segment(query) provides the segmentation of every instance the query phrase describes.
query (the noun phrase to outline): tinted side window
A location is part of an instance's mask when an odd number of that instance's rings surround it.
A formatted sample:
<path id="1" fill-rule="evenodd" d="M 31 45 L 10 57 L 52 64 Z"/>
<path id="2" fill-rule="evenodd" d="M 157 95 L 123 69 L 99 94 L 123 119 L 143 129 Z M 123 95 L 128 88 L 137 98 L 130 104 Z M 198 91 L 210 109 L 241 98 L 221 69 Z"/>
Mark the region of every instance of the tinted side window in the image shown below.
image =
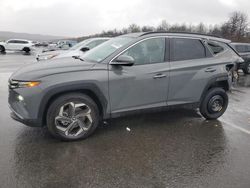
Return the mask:
<path id="1" fill-rule="evenodd" d="M 9 40 L 8 43 L 16 43 L 16 41 L 14 40 Z"/>
<path id="2" fill-rule="evenodd" d="M 246 52 L 248 50 L 246 48 L 248 47 L 244 45 L 236 45 L 236 48 L 237 52 L 242 53 Z"/>
<path id="3" fill-rule="evenodd" d="M 195 59 L 204 58 L 206 57 L 205 48 L 199 39 L 191 39 L 177 38 L 172 40 L 172 60 L 175 61 L 188 60 Z"/>
<path id="4" fill-rule="evenodd" d="M 235 47 L 237 52 L 242 53 L 246 52 L 250 52 L 250 45 L 236 45 Z"/>
<path id="5" fill-rule="evenodd" d="M 153 38 L 141 42 L 132 47 L 125 52 L 124 55 L 127 55 L 133 57 L 135 60 L 135 64 L 139 65 L 141 64 L 145 64 L 160 63 L 164 62 L 165 48 L 165 38 Z"/>
<path id="6" fill-rule="evenodd" d="M 24 44 L 29 43 L 27 41 L 17 40 L 16 39 L 16 43 L 20 44 Z"/>
<path id="7" fill-rule="evenodd" d="M 250 52 L 250 45 L 248 45 L 247 48 L 247 52 Z"/>

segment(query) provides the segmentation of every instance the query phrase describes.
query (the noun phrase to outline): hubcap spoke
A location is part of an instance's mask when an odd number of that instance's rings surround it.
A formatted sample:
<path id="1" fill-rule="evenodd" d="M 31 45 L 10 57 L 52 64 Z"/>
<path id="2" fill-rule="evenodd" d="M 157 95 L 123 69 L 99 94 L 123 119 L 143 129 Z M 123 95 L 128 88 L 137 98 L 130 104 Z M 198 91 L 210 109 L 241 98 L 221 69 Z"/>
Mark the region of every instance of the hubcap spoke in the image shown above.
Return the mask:
<path id="1" fill-rule="evenodd" d="M 75 115 L 75 104 L 73 102 L 69 102 L 71 103 L 68 103 L 69 112 L 69 116 L 72 117 Z"/>
<path id="2" fill-rule="evenodd" d="M 223 108 L 223 106 L 224 102 L 222 97 L 218 95 L 215 95 L 215 96 L 211 98 L 209 103 L 210 107 L 212 113 L 220 112 Z"/>
<path id="3" fill-rule="evenodd" d="M 88 119 L 91 124 L 93 122 L 92 118 L 90 114 L 87 114 L 86 116 Z"/>
<path id="4" fill-rule="evenodd" d="M 86 116 L 90 115 L 91 111 L 88 107 L 87 109 L 77 115 L 76 114 L 76 118 L 86 117 Z"/>
<path id="5" fill-rule="evenodd" d="M 70 123 L 71 121 L 71 119 L 67 117 L 62 116 L 58 116 L 54 119 L 57 121 Z"/>
<path id="6" fill-rule="evenodd" d="M 77 122 L 79 126 L 82 130 L 86 131 L 90 128 L 85 125 L 87 124 L 85 124 L 80 120 L 78 118 Z"/>
<path id="7" fill-rule="evenodd" d="M 69 135 L 71 130 L 75 127 L 76 123 L 77 122 L 72 122 L 65 130 L 65 135 Z"/>

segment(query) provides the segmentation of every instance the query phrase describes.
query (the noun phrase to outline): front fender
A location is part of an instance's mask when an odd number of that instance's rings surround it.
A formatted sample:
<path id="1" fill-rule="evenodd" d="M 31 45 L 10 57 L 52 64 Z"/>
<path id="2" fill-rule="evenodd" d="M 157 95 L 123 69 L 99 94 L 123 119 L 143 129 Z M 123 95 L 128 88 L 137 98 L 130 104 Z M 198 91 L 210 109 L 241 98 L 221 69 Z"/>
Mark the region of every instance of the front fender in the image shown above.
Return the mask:
<path id="1" fill-rule="evenodd" d="M 66 84 L 61 84 L 55 85 L 52 87 L 47 88 L 42 92 L 44 93 L 40 104 L 39 113 L 38 111 L 39 116 L 38 118 L 41 123 L 43 124 L 47 109 L 48 109 L 50 103 L 53 101 L 54 97 L 64 94 L 72 92 L 81 92 L 83 93 L 88 91 L 94 94 L 98 99 L 101 105 L 103 116 L 106 117 L 108 116 L 107 109 L 108 100 L 104 93 L 102 93 L 102 92 L 96 84 L 92 83 L 84 82 L 81 81 L 77 82 L 70 82 Z"/>

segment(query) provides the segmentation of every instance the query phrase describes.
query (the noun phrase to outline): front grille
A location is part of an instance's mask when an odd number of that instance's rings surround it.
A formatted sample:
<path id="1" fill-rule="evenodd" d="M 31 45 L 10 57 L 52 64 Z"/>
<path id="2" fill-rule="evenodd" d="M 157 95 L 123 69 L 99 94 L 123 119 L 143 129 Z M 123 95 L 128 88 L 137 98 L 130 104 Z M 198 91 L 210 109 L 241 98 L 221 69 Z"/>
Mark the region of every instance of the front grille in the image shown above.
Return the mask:
<path id="1" fill-rule="evenodd" d="M 18 88 L 18 81 L 13 80 L 9 80 L 9 89 L 13 89 Z"/>

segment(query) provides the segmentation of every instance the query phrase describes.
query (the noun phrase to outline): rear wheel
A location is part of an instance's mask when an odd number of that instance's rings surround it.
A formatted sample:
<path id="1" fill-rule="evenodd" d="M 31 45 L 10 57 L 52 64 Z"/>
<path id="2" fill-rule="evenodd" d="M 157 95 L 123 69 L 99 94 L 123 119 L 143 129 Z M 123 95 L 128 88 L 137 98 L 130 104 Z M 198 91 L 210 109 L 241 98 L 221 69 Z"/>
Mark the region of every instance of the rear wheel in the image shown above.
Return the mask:
<path id="1" fill-rule="evenodd" d="M 216 119 L 223 115 L 227 108 L 228 104 L 228 96 L 225 90 L 221 88 L 213 88 L 209 90 L 204 98 L 201 103 L 200 107 L 200 111 L 203 116 L 207 119 Z"/>
<path id="2" fill-rule="evenodd" d="M 242 69 L 245 74 L 250 74 L 250 63 L 246 63 L 246 66 Z"/>
<path id="3" fill-rule="evenodd" d="M 27 54 L 30 53 L 30 48 L 26 47 L 22 50 Z"/>
<path id="4" fill-rule="evenodd" d="M 87 138 L 91 134 L 92 134 L 97 127 L 99 123 L 100 119 L 98 107 L 92 99 L 86 95 L 82 94 L 74 93 L 70 93 L 72 94 L 63 95 L 55 100 L 50 106 L 48 110 L 47 117 L 47 123 L 48 129 L 52 135 L 58 138 L 66 141 L 70 141 L 82 139 Z"/>

